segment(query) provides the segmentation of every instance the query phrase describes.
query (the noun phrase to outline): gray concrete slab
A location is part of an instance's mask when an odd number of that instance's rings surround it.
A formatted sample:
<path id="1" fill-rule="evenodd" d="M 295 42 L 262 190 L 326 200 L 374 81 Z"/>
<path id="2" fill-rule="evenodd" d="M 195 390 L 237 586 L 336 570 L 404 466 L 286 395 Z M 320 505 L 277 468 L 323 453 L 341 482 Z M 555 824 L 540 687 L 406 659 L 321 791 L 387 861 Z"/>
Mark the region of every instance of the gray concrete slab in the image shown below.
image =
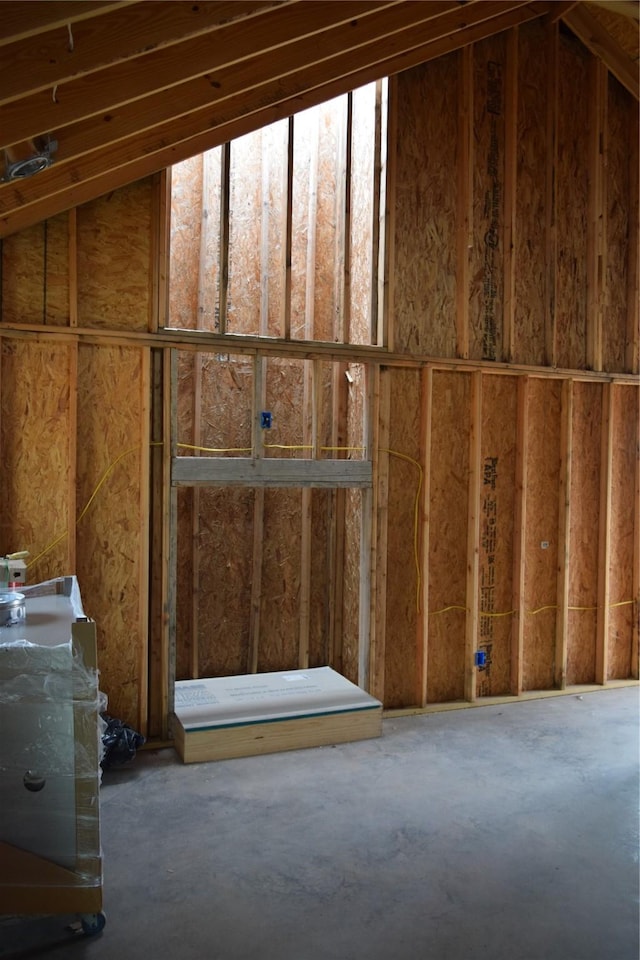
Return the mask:
<path id="1" fill-rule="evenodd" d="M 69 942 L 59 918 L 0 922 L 0 958 L 52 956 L 115 960 L 146 956 L 182 960 L 547 960 L 639 960 L 638 907 L 639 696 L 637 687 L 385 721 L 381 740 L 183 767 L 172 751 L 142 752 L 130 767 L 107 774 L 101 791 L 107 925 L 102 937 Z"/>

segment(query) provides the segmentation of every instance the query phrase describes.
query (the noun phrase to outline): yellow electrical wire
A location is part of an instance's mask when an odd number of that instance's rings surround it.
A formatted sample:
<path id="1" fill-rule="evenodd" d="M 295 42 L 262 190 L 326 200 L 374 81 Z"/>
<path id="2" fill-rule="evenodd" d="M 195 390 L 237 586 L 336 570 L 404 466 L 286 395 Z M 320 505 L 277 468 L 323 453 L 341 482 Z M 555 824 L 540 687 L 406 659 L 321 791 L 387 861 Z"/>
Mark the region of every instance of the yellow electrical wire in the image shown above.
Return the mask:
<path id="1" fill-rule="evenodd" d="M 416 607 L 418 614 L 421 609 L 421 592 L 422 576 L 419 553 L 419 507 L 424 474 L 421 464 L 412 457 L 391 449 L 385 449 L 381 451 L 410 463 L 417 467 L 419 472 L 418 484 L 414 501 L 414 559 L 416 570 Z M 76 525 L 84 518 L 102 487 L 113 470 L 123 458 L 140 449 L 138 444 L 121 453 L 106 469 L 84 507 L 76 519 Z M 214 448 L 178 443 L 177 448 L 216 453 L 251 452 L 252 448 Z M 43 557 L 68 536 L 68 532 L 64 532 L 50 543 L 26 565 L 28 569 L 32 567 Z M 429 611 L 428 616 L 435 616 L 454 610 L 467 612 L 468 608 L 464 605 L 453 604 L 434 611 Z M 517 610 L 500 612 L 479 612 L 479 617 L 498 618 L 515 615 Z M 291 450 L 300 449 L 313 449 L 313 445 L 292 445 L 264 444 L 265 447 Z M 530 611 L 524 611 L 525 615 L 533 616 L 550 609 L 558 609 L 558 604 L 547 604 Z M 337 451 L 364 451 L 363 447 L 323 447 L 319 448 L 324 452 Z M 568 606 L 568 611 L 596 611 L 598 606 Z M 636 600 L 627 600 L 608 604 L 608 609 L 635 604 Z M 162 441 L 153 441 L 148 446 L 155 447 L 164 445 Z"/>

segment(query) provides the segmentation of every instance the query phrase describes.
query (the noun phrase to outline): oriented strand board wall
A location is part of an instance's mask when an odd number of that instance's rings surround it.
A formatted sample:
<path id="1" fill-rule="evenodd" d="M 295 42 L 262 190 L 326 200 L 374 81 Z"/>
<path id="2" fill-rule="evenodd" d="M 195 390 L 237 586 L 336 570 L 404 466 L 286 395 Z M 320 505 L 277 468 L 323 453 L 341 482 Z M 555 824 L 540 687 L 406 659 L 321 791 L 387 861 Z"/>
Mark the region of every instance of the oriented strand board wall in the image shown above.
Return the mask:
<path id="1" fill-rule="evenodd" d="M 555 317 L 558 366 L 579 369 L 586 366 L 587 296 L 587 253 L 589 120 L 589 99 L 588 55 L 584 47 L 574 38 L 561 35 L 559 48 L 557 125 L 558 141 L 556 176 L 556 207 L 557 241 L 556 282 L 557 295 Z"/>
<path id="2" fill-rule="evenodd" d="M 456 356 L 456 194 L 458 58 L 453 54 L 398 75 L 393 81 L 397 86 L 396 109 L 398 120 L 395 179 L 394 286 L 393 321 L 396 350 L 439 356 Z"/>
<path id="3" fill-rule="evenodd" d="M 516 233 L 515 242 L 515 304 L 512 358 L 515 363 L 545 364 L 545 317 L 548 303 L 547 278 L 547 257 L 545 221 L 547 202 L 547 169 L 551 160 L 547 131 L 547 94 L 548 46 L 544 27 L 538 20 L 520 27 L 518 50 Z"/>
<path id="4" fill-rule="evenodd" d="M 110 713 L 144 730 L 146 723 L 146 603 L 148 584 L 145 564 L 148 553 L 147 520 L 143 507 L 148 486 L 148 420 L 143 413 L 148 407 L 149 375 L 147 349 L 80 345 L 78 361 L 78 505 L 84 508 L 108 470 L 107 479 L 100 487 L 90 508 L 77 527 L 77 572 L 87 615 L 96 620 L 98 632 L 98 658 L 101 688 L 108 696 Z M 117 397 L 126 397 L 127 402 L 113 403 Z"/>
<path id="5" fill-rule="evenodd" d="M 574 382 L 573 387 L 573 416 L 571 446 L 570 528 L 569 539 L 569 607 L 585 609 L 570 609 L 568 615 L 567 656 L 567 684 L 595 682 L 596 627 L 597 621 L 596 609 L 598 586 L 598 533 L 599 527 L 602 405 L 602 384 Z"/>
<path id="6" fill-rule="evenodd" d="M 477 696 L 492 696 L 510 693 L 512 628 L 513 618 L 507 614 L 511 610 L 513 590 L 513 562 L 517 401 L 517 382 L 511 377 L 484 375 L 482 379 L 482 420 L 481 453 L 482 475 L 480 493 L 480 548 L 479 567 L 480 619 L 477 649 L 486 651 L 487 667 L 478 671 Z"/>
<path id="7" fill-rule="evenodd" d="M 153 181 L 148 177 L 78 208 L 77 214 L 78 284 L 78 325 L 88 327 L 135 330 L 146 330 L 149 326 L 151 310 L 151 256 Z"/>
<path id="8" fill-rule="evenodd" d="M 608 87 L 608 107 L 607 152 L 605 193 L 606 197 L 606 228 L 607 234 L 606 289 L 603 329 L 603 365 L 606 370 L 622 371 L 626 369 L 628 274 L 630 212 L 629 207 L 631 169 L 629 160 L 630 154 L 629 119 L 632 111 L 637 112 L 637 104 L 630 95 L 614 78 L 610 76 Z"/>
<path id="9" fill-rule="evenodd" d="M 429 566 L 429 602 L 427 695 L 428 703 L 462 699 L 464 695 L 465 608 L 466 601 L 470 404 L 470 378 L 468 374 L 435 371 L 433 377 L 430 506 Z"/>
<path id="10" fill-rule="evenodd" d="M 391 422 L 394 428 L 389 464 L 388 531 L 385 667 L 384 689 L 386 705 L 396 707 L 408 706 L 415 703 L 416 689 L 415 674 L 417 658 L 416 634 L 418 621 L 417 606 L 418 591 L 414 541 L 416 530 L 415 506 L 421 477 L 420 446 L 421 381 L 419 370 L 391 370 Z M 407 457 L 416 462 L 408 462 Z"/>
<path id="11" fill-rule="evenodd" d="M 471 274 L 469 320 L 469 353 L 472 358 L 493 360 L 502 358 L 502 329 L 504 258 L 502 231 L 504 212 L 504 163 L 505 35 L 501 34 L 474 45 L 474 91 L 473 212 L 473 248 L 471 252 Z"/>
<path id="12" fill-rule="evenodd" d="M 634 509 L 638 509 L 636 497 L 636 472 L 638 468 L 639 422 L 638 390 L 634 387 L 617 385 L 613 389 L 612 419 L 611 428 L 613 436 L 612 493 L 610 531 L 611 543 L 610 572 L 610 608 L 608 618 L 608 679 L 628 679 L 632 674 L 630 650 L 633 625 L 634 607 L 629 601 L 637 598 L 633 598 L 634 537 L 637 533 L 637 521 L 634 529 Z"/>
<path id="13" fill-rule="evenodd" d="M 69 321 L 69 289 L 68 268 L 69 246 L 68 224 L 69 214 L 64 213 L 3 240 L 2 301 L 2 320 L 15 323 L 42 323 L 52 325 L 67 325 Z"/>
<path id="14" fill-rule="evenodd" d="M 29 550 L 28 582 L 34 582 L 75 572 L 73 566 L 75 543 L 69 539 L 70 521 L 75 505 L 73 497 L 75 477 L 73 454 L 75 411 L 75 364 L 76 346 L 46 341 L 14 341 L 3 339 L 0 374 L 0 447 L 2 451 L 2 469 L 0 473 L 0 493 L 4 505 L 0 528 L 0 553 Z M 58 540 L 35 564 L 33 560 Z"/>
<path id="15" fill-rule="evenodd" d="M 529 384 L 529 427 L 526 441 L 527 472 L 525 550 L 525 592 L 523 674 L 523 690 L 553 688 L 554 676 L 556 599 L 558 551 L 558 501 L 560 458 L 560 417 L 561 385 L 555 380 L 533 379 Z"/>

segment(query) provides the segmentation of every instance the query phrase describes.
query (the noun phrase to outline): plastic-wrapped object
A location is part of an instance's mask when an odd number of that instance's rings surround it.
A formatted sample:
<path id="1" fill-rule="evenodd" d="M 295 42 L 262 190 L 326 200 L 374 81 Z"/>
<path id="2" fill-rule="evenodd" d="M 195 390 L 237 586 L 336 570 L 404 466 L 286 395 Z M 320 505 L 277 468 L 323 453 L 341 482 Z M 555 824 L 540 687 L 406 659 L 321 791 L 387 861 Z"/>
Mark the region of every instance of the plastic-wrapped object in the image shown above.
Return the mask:
<path id="1" fill-rule="evenodd" d="M 103 712 L 102 719 L 106 725 L 102 735 L 103 755 L 101 762 L 102 769 L 105 770 L 113 766 L 121 765 L 134 759 L 137 751 L 145 742 L 144 736 L 137 732 L 122 720 L 111 717 Z"/>
<path id="2" fill-rule="evenodd" d="M 99 827 L 99 796 L 102 722 L 99 715 L 106 705 L 98 690 L 95 624 L 85 618 L 76 579 L 68 577 L 25 588 L 26 618 L 18 624 L 0 628 L 0 913 L 94 912 L 101 909 L 102 861 Z"/>

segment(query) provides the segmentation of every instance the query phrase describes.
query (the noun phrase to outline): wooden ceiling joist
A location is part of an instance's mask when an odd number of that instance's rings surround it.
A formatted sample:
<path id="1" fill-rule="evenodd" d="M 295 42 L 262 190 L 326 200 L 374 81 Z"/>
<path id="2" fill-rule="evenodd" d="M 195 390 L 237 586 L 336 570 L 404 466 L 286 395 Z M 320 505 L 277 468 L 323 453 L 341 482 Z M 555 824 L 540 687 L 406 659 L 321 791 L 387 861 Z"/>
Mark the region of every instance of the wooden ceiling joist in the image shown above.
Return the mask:
<path id="1" fill-rule="evenodd" d="M 190 3 L 135 0 L 127 3 L 61 2 L 4 2 L 0 6 L 0 44 L 4 44 L 0 81 L 0 178 L 3 158 L 32 141 L 55 140 L 54 164 L 31 178 L 0 183 L 0 237 L 13 232 L 224 142 L 386 75 L 390 75 L 535 18 L 561 16 L 572 29 L 586 31 L 593 46 L 619 80 L 627 55 L 612 38 L 608 44 L 588 19 L 584 29 L 585 5 L 541 0 L 329 0 L 282 0 Z"/>

